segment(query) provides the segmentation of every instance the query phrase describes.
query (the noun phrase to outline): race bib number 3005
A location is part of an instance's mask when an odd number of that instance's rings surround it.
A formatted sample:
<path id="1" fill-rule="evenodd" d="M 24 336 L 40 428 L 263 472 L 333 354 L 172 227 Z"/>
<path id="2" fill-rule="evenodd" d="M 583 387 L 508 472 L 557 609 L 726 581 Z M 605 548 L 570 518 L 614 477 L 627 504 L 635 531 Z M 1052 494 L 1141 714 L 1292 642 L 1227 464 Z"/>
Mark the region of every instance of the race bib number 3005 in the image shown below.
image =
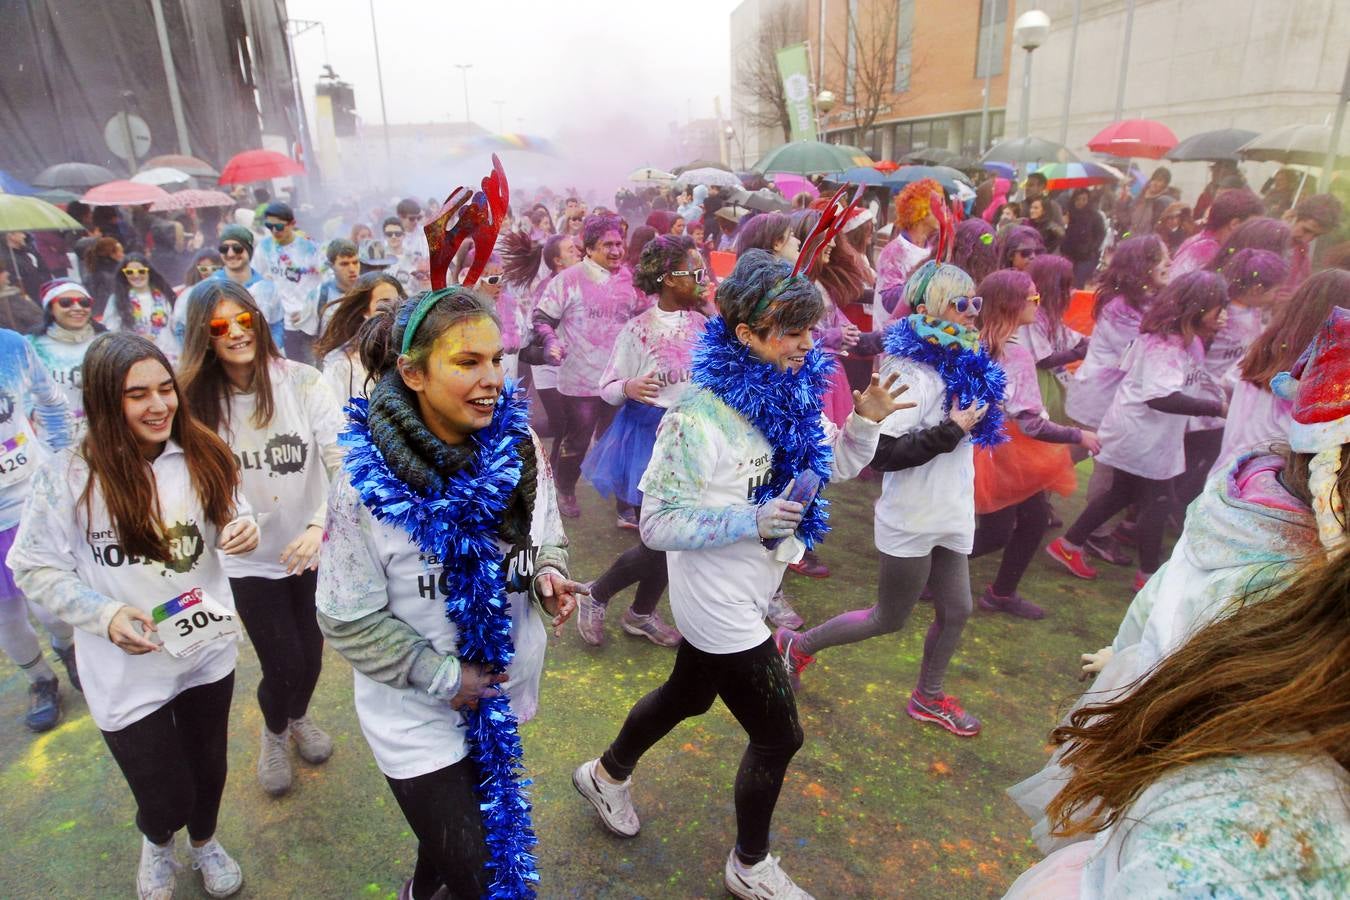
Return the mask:
<path id="1" fill-rule="evenodd" d="M 242 632 L 236 617 L 198 587 L 154 608 L 152 616 L 165 651 L 176 658 L 182 658 L 196 653 L 209 644 L 227 640 L 237 640 Z"/>

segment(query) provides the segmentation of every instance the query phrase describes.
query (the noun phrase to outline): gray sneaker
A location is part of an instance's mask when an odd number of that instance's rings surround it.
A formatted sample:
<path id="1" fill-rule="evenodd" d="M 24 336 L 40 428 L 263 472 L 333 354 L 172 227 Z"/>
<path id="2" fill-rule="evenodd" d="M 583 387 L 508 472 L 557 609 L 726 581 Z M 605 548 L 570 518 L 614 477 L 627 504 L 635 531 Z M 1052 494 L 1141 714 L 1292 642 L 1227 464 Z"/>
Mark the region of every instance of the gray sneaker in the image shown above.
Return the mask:
<path id="1" fill-rule="evenodd" d="M 606 606 L 596 601 L 589 592 L 594 582 L 586 584 L 587 592 L 578 596 L 578 602 L 575 618 L 580 635 L 585 642 L 592 646 L 603 646 L 605 642 L 604 626 L 606 611 Z"/>
<path id="2" fill-rule="evenodd" d="M 192 868 L 201 872 L 205 892 L 213 898 L 223 898 L 231 896 L 239 891 L 243 883 L 243 876 L 239 865 L 229 855 L 214 837 L 200 848 L 188 844 L 193 859 Z"/>
<path id="3" fill-rule="evenodd" d="M 172 900 L 176 882 L 176 874 L 182 867 L 175 856 L 175 839 L 171 837 L 168 843 L 162 846 L 153 844 L 143 836 L 141 853 L 137 875 L 137 891 L 139 900 Z"/>
<path id="4" fill-rule="evenodd" d="M 282 734 L 273 734 L 264 724 L 261 729 L 261 745 L 257 768 L 259 782 L 268 794 L 275 797 L 283 795 L 291 788 L 293 777 L 291 763 L 289 756 L 289 726 Z"/>
<path id="5" fill-rule="evenodd" d="M 621 619 L 621 628 L 627 634 L 638 637 L 644 637 L 656 644 L 665 647 L 674 647 L 680 643 L 682 636 L 674 626 L 666 624 L 655 611 L 646 616 L 637 615 L 630 609 L 625 611 Z"/>
<path id="6" fill-rule="evenodd" d="M 572 778 L 575 789 L 594 806 L 604 826 L 617 836 L 628 838 L 636 836 L 640 830 L 640 822 L 632 802 L 630 790 L 632 783 L 631 777 L 620 784 L 614 784 L 603 778 L 597 771 L 599 760 L 594 759 L 581 764 L 574 772 Z"/>
<path id="7" fill-rule="evenodd" d="M 773 594 L 769 601 L 766 617 L 772 625 L 793 630 L 799 629 L 804 624 L 804 620 L 790 605 L 784 593 L 781 588 Z"/>
<path id="8" fill-rule="evenodd" d="M 298 753 L 303 760 L 311 764 L 321 764 L 331 756 L 333 751 L 333 741 L 329 735 L 312 722 L 308 715 L 297 719 L 289 720 L 289 732 L 297 747 Z"/>

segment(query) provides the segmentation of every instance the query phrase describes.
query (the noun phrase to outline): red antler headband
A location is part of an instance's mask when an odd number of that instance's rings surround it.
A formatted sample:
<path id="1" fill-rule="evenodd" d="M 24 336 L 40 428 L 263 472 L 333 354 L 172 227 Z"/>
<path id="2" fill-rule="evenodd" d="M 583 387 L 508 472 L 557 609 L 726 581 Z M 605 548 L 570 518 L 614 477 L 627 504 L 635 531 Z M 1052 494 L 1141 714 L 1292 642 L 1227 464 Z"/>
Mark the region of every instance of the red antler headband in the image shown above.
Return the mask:
<path id="1" fill-rule="evenodd" d="M 843 186 L 839 188 L 822 211 L 820 217 L 801 247 L 791 274 L 768 291 L 756 306 L 750 318 L 755 319 L 798 278 L 808 278 L 821 251 L 835 239 L 859 206 L 864 190 L 863 186 L 859 185 L 850 201 L 846 205 L 843 197 L 849 187 Z"/>

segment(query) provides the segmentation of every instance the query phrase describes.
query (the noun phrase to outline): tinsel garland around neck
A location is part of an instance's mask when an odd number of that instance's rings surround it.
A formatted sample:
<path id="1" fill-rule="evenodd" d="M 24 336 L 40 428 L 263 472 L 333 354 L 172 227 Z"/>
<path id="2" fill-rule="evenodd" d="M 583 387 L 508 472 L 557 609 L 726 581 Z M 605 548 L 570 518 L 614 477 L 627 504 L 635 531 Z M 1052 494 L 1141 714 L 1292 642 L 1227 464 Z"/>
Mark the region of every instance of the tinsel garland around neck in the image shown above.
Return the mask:
<path id="1" fill-rule="evenodd" d="M 979 344 L 977 332 L 960 325 L 920 314 L 915 314 L 899 320 L 887 329 L 884 344 L 885 352 L 893 356 L 909 359 L 935 369 L 947 388 L 943 409 L 949 413 L 954 399 L 962 408 L 974 401 L 988 406 L 987 412 L 970 432 L 971 442 L 980 446 L 993 447 L 1008 440 L 1004 427 L 1003 403 L 1006 389 L 1006 374 Z"/>
<path id="2" fill-rule="evenodd" d="M 833 450 L 822 427 L 822 401 L 834 363 L 830 357 L 814 349 L 807 353 L 803 366 L 796 372 L 782 370 L 758 358 L 729 331 L 721 316 L 710 319 L 692 355 L 692 382 L 705 388 L 745 418 L 762 435 L 772 448 L 771 479 L 756 488 L 753 500 L 757 505 L 781 493 L 793 479 L 808 468 L 820 476 L 822 492 L 832 472 Z M 821 541 L 829 531 L 829 501 L 819 494 L 804 515 L 796 535 L 809 549 Z"/>
<path id="3" fill-rule="evenodd" d="M 514 656 L 503 556 L 497 543 L 502 515 L 522 474 L 519 443 L 531 440 L 523 391 L 508 380 L 491 423 L 468 440 L 469 462 L 439 480 L 440 489 L 435 492 L 413 488 L 391 470 L 369 427 L 367 401 L 355 398 L 346 408 L 350 424 L 339 440 L 347 449 L 344 466 L 363 503 L 377 519 L 404 529 L 421 551 L 441 560 L 446 588 L 445 613 L 457 630 L 459 659 L 484 665 L 495 671 L 504 671 Z M 487 896 L 503 900 L 534 896 L 538 875 L 532 849 L 536 843 L 526 789 L 531 781 L 522 778 L 522 749 L 515 716 L 505 695 L 479 701 L 478 709 L 464 711 L 469 749 L 480 773 L 479 793 L 493 879 Z"/>

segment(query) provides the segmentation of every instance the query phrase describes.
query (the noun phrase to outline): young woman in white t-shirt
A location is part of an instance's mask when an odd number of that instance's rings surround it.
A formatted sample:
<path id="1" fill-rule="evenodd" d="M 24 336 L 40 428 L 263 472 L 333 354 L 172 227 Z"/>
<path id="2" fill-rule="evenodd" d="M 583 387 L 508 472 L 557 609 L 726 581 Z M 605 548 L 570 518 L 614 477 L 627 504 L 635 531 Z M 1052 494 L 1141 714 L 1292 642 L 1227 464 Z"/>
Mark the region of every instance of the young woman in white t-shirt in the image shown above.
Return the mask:
<path id="1" fill-rule="evenodd" d="M 637 702 L 613 743 L 600 758 L 585 762 L 573 773 L 573 785 L 596 809 L 607 829 L 625 838 L 637 835 L 640 824 L 630 796 L 631 775 L 643 754 L 683 720 L 704 714 L 719 696 L 751 738 L 736 779 L 737 841 L 724 864 L 725 885 L 742 898 L 806 898 L 768 852 L 770 821 L 788 764 L 803 741 L 788 675 L 763 616 L 786 567 L 806 550 L 797 530 L 810 541 L 822 535 L 826 511 L 788 499 L 792 484 L 808 469 L 824 479 L 853 477 L 873 458 L 881 422 L 902 405 L 875 374 L 866 393 L 854 392 L 855 412 L 839 430 L 822 417 L 821 400 L 830 363 L 813 349 L 811 330 L 825 309 L 808 275 L 792 276 L 792 266 L 759 249 L 741 255 L 732 274 L 717 287 L 719 317 L 711 320 L 693 357 L 693 385 L 663 417 L 644 478 L 641 532 L 645 545 L 667 553 L 672 611 L 683 637 L 668 682 Z"/>
<path id="2" fill-rule="evenodd" d="M 1137 591 L 1160 565 L 1163 531 L 1173 503 L 1169 483 L 1186 469 L 1184 438 L 1188 416 L 1225 416 L 1228 404 L 1225 394 L 1204 368 L 1204 347 L 1224 325 L 1228 300 L 1227 286 L 1220 275 L 1202 271 L 1181 276 L 1160 293 L 1140 322 L 1140 335 L 1120 361 L 1126 373 L 1098 432 L 1101 448 L 1098 459 L 1113 469 L 1111 488 L 1088 503 L 1078 520 L 1046 548 L 1047 554 L 1080 577 L 1096 578 L 1096 572 L 1082 563 L 1081 547 L 1093 530 L 1133 502 L 1139 507 L 1136 535 L 1140 566 L 1134 583 Z M 1074 570 L 1074 562 L 1085 565 L 1086 575 Z"/>
<path id="3" fill-rule="evenodd" d="M 370 386 L 365 365 L 360 358 L 357 336 L 360 327 L 377 309 L 381 303 L 400 304 L 407 297 L 403 286 L 395 277 L 384 272 L 371 272 L 359 277 L 351 291 L 334 302 L 314 346 L 315 359 L 320 360 L 324 377 L 338 401 L 344 405 L 351 397 L 367 397 Z"/>
<path id="4" fill-rule="evenodd" d="M 260 532 L 238 490 L 240 476 L 226 444 L 189 414 L 165 355 L 145 337 L 125 333 L 100 335 L 84 359 L 83 400 L 89 427 L 80 448 L 60 452 L 37 475 L 8 563 L 26 594 L 76 629 L 75 647 L 89 709 L 137 801 L 136 824 L 144 836 L 136 884 L 141 898 L 172 897 L 176 870 L 175 833 L 186 826 L 194 862 L 211 897 L 229 897 L 243 884 L 240 869 L 215 840 L 217 817 L 226 780 L 228 723 L 237 651 L 235 640 L 220 637 L 187 656 L 173 657 L 151 636 L 159 630 L 151 613 L 162 604 L 195 591 L 233 613 L 229 585 L 217 550 L 230 558 L 253 550 Z"/>
<path id="5" fill-rule="evenodd" d="M 566 543 L 550 473 L 537 438 L 528 427 L 522 391 L 504 396 L 501 332 L 490 300 L 457 285 L 407 301 L 396 314 L 382 308 L 363 327 L 359 341 L 376 381 L 368 401 L 356 401 L 348 422 L 346 470 L 333 483 L 319 585 L 319 621 L 332 646 L 354 666 L 357 716 L 379 767 L 418 841 L 416 870 L 399 897 L 485 897 L 490 885 L 504 896 L 522 896 L 518 854 L 505 869 L 502 856 L 528 850 L 533 841 L 527 814 L 516 812 L 509 826 L 481 811 L 480 804 L 517 809 L 511 774 L 483 767 L 484 758 L 514 757 L 510 769 L 519 765 L 516 724 L 536 714 L 547 636 L 536 602 L 557 628 L 571 615 L 582 586 L 567 579 Z M 487 620 L 496 637 L 508 639 L 507 665 L 494 664 L 467 622 Z M 421 527 L 435 518 L 444 526 Z M 459 552 L 467 543 L 479 553 Z"/>
<path id="6" fill-rule="evenodd" d="M 320 765 L 332 754 L 332 740 L 307 715 L 321 669 L 323 641 L 315 619 L 314 597 L 319 550 L 323 535 L 329 479 L 341 466 L 342 452 L 336 440 L 342 421 L 339 404 L 321 374 L 313 367 L 281 357 L 261 312 L 246 288 L 224 278 L 201 284 L 189 296 L 184 350 L 181 365 L 184 393 L 195 416 L 222 436 L 234 453 L 241 471 L 242 491 L 259 519 L 264 535 L 255 551 L 227 562 L 226 568 L 240 617 L 257 652 L 262 673 L 256 696 L 264 718 L 257 778 L 268 793 L 277 797 L 290 789 L 293 779 L 288 746 L 293 739 L 303 760 Z"/>

